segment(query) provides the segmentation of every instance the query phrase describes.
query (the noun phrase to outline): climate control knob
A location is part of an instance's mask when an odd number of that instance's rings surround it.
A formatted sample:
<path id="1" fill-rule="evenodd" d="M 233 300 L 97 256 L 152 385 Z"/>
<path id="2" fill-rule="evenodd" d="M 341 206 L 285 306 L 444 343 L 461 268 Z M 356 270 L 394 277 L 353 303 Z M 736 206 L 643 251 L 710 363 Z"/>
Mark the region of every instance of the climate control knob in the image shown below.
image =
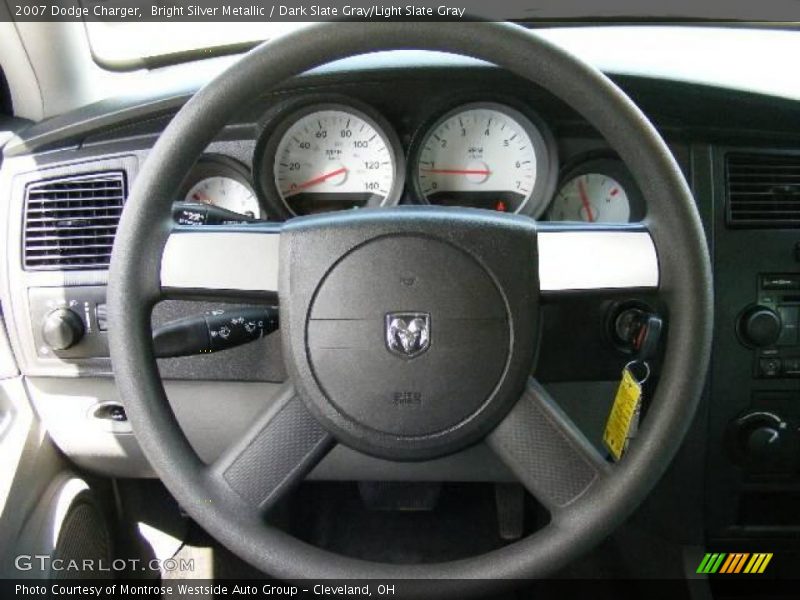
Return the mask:
<path id="1" fill-rule="evenodd" d="M 750 411 L 743 414 L 729 424 L 726 433 L 726 446 L 733 460 L 749 471 L 761 473 L 775 473 L 793 471 L 798 441 L 792 425 L 780 415 L 771 411 Z"/>
<path id="2" fill-rule="evenodd" d="M 43 339 L 48 346 L 54 350 L 65 350 L 73 346 L 79 342 L 85 333 L 85 329 L 84 324 L 80 317 L 72 310 L 65 308 L 61 308 L 52 311 L 47 314 L 42 325 L 42 335 Z"/>
<path id="3" fill-rule="evenodd" d="M 740 318 L 738 329 L 742 341 L 749 346 L 756 347 L 765 347 L 774 345 L 780 337 L 782 328 L 782 324 L 780 316 L 777 312 L 770 308 L 762 305 L 757 305 L 745 311 Z"/>
<path id="4" fill-rule="evenodd" d="M 773 426 L 765 424 L 756 427 L 748 432 L 745 443 L 745 454 L 755 460 L 765 461 L 777 458 L 785 441 L 782 436 L 781 425 Z"/>

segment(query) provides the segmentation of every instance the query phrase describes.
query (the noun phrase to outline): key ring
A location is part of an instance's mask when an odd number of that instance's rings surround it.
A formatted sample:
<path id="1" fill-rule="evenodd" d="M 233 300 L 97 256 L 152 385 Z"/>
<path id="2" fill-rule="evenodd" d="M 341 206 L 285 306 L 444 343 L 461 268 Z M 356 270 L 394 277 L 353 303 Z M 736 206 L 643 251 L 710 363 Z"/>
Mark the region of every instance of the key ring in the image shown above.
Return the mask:
<path id="1" fill-rule="evenodd" d="M 641 386 L 650 378 L 651 373 L 651 369 L 647 361 L 636 360 L 632 360 L 625 365 L 624 369 L 628 370 L 634 377 Z M 637 367 L 644 367 L 644 376 L 640 379 L 637 374 L 633 369 Z"/>

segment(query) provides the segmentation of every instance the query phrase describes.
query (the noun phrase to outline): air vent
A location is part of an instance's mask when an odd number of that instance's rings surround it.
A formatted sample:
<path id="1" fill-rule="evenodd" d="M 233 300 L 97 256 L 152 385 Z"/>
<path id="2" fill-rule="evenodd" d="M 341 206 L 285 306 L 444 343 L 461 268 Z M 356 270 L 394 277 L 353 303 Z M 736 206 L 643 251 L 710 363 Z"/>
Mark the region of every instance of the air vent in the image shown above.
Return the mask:
<path id="1" fill-rule="evenodd" d="M 754 228 L 782 227 L 787 228 L 800 227 L 800 155 L 762 154 L 735 154 L 727 154 L 726 167 L 726 178 L 728 198 L 728 222 L 731 226 Z"/>
<path id="2" fill-rule="evenodd" d="M 125 173 L 121 171 L 99 173 L 41 181 L 29 184 L 26 189 L 26 203 L 24 233 L 24 257 L 25 267 L 30 270 L 100 269 L 108 267 L 114 238 L 126 195 Z"/>

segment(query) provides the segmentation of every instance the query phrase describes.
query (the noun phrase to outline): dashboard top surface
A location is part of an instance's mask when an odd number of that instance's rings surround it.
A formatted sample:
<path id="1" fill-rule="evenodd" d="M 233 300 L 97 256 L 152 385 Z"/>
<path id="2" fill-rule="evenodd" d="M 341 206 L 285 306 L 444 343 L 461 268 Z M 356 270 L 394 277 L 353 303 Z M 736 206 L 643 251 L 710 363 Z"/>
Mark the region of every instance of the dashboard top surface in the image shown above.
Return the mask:
<path id="1" fill-rule="evenodd" d="M 705 83 L 679 81 L 654 74 L 618 74 L 608 70 L 608 75 L 622 87 L 663 132 L 680 131 L 691 136 L 714 141 L 734 135 L 739 139 L 757 141 L 767 137 L 776 142 L 790 139 L 800 131 L 797 102 L 786 98 Z M 265 105 L 286 94 L 345 91 L 359 85 L 404 84 L 417 101 L 427 98 L 426 89 L 444 81 L 486 90 L 497 82 L 522 84 L 530 90 L 531 85 L 492 65 L 463 57 L 416 52 L 398 52 L 358 57 L 323 67 L 288 81 L 275 90 L 266 92 L 250 112 L 244 111 L 233 125 L 252 125 L 259 117 Z M 111 97 L 26 127 L 8 140 L 2 152 L 7 157 L 81 146 L 99 135 L 102 139 L 157 132 L 199 88 L 200 83 L 177 80 L 164 82 L 154 89 Z M 763 110 L 752 111 L 754 103 Z M 159 119 L 159 124 L 150 123 L 151 119 Z"/>

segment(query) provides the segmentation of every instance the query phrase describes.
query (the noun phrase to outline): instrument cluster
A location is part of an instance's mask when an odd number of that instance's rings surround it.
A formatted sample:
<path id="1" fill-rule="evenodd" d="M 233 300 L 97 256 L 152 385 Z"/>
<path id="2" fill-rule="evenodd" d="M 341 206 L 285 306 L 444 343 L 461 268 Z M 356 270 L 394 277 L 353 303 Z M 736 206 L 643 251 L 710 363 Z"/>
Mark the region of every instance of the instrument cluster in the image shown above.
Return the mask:
<path id="1" fill-rule="evenodd" d="M 405 139 L 405 145 L 389 121 L 373 107 L 348 97 L 309 97 L 286 104 L 266 118 L 255 147 L 252 169 L 223 156 L 204 155 L 186 180 L 181 201 L 208 204 L 255 220 L 282 219 L 326 212 L 408 204 L 425 204 L 468 207 L 520 214 L 553 221 L 625 223 L 644 219 L 643 197 L 623 162 L 609 154 L 581 156 L 559 169 L 556 139 L 545 122 L 531 108 L 506 101 L 487 99 L 466 101 L 434 110 Z"/>

